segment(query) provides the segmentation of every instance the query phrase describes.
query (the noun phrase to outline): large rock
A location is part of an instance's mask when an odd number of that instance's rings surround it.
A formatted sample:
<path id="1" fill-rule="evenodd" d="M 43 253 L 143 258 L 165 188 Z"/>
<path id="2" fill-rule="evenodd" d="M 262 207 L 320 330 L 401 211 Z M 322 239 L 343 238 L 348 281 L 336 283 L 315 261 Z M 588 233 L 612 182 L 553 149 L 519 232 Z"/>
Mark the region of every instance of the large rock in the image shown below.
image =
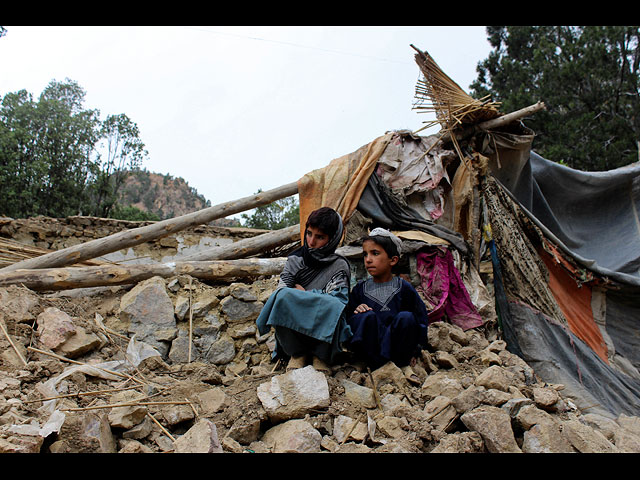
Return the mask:
<path id="1" fill-rule="evenodd" d="M 173 304 L 167 292 L 165 282 L 161 277 L 154 277 L 138 284 L 121 298 L 120 319 L 129 322 L 129 332 L 137 335 L 138 340 L 146 342 L 157 350 L 166 359 L 169 351 L 170 343 L 177 335 L 176 323 Z"/>
<path id="2" fill-rule="evenodd" d="M 177 438 L 175 442 L 175 453 L 222 453 L 223 451 L 218 437 L 216 425 L 208 419 L 202 418 L 183 435 Z"/>
<path id="3" fill-rule="evenodd" d="M 268 446 L 273 453 L 316 453 L 320 452 L 322 436 L 313 426 L 306 421 L 301 419 L 292 419 L 267 430 L 262 438 L 262 442 Z"/>
<path id="4" fill-rule="evenodd" d="M 502 367 L 497 365 L 492 365 L 484 370 L 481 374 L 476 377 L 475 382 L 476 385 L 485 387 L 487 389 L 495 389 L 508 392 L 511 385 L 514 379 L 514 375 L 509 371 Z"/>
<path id="5" fill-rule="evenodd" d="M 435 429 L 443 431 L 447 431 L 453 421 L 458 415 L 457 411 L 450 398 L 446 396 L 437 396 L 425 405 L 424 410 Z"/>
<path id="6" fill-rule="evenodd" d="M 483 405 L 464 414 L 460 417 L 465 426 L 470 430 L 478 432 L 482 437 L 487 450 L 492 453 L 521 453 L 522 451 L 517 444 L 514 435 L 509 414 L 503 410 L 497 407 Z"/>
<path id="7" fill-rule="evenodd" d="M 254 321 L 258 316 L 263 306 L 263 303 L 258 301 L 247 302 L 236 298 L 232 296 L 228 296 L 220 302 L 221 310 L 226 316 L 229 323 L 245 322 Z"/>
<path id="8" fill-rule="evenodd" d="M 462 383 L 457 379 L 444 372 L 439 371 L 428 376 L 422 386 L 422 393 L 431 398 L 434 398 L 438 396 L 446 396 L 450 398 L 454 398 L 460 394 L 464 389 Z"/>
<path id="9" fill-rule="evenodd" d="M 327 380 L 324 374 L 316 370 L 311 365 L 306 367 L 294 370 L 282 375 L 272 377 L 271 381 L 258 385 L 257 395 L 271 420 L 277 422 L 294 418 L 300 418 L 311 412 L 328 407 L 330 402 L 329 390 Z"/>
<path id="10" fill-rule="evenodd" d="M 333 429 L 333 434 L 335 438 L 339 443 L 343 443 L 349 441 L 362 442 L 365 438 L 367 434 L 367 424 L 344 415 L 340 415 L 335 418 Z"/>
<path id="11" fill-rule="evenodd" d="M 102 345 L 102 341 L 93 333 L 87 333 L 85 329 L 77 326 L 74 335 L 68 338 L 56 351 L 65 357 L 73 359 L 81 356 L 98 348 Z"/>
<path id="12" fill-rule="evenodd" d="M 545 421 L 534 425 L 528 430 L 524 432 L 522 450 L 525 453 L 574 453 L 575 451 L 567 440 L 563 436 L 557 424 L 553 421 Z"/>
<path id="13" fill-rule="evenodd" d="M 371 409 L 376 408 L 376 402 L 373 390 L 367 387 L 359 385 L 343 378 L 342 382 L 345 392 L 345 397 L 352 402 L 360 405 L 365 408 Z"/>
<path id="14" fill-rule="evenodd" d="M 194 343 L 197 347 L 201 357 L 202 361 L 217 365 L 227 364 L 233 360 L 236 354 L 235 344 L 232 338 L 227 334 L 220 335 L 206 335 L 194 340 Z"/>
<path id="15" fill-rule="evenodd" d="M 37 317 L 38 332 L 40 341 L 43 345 L 68 358 L 76 358 L 99 347 L 102 342 L 95 334 L 86 332 L 84 328 L 75 325 L 73 319 L 66 313 L 54 307 L 49 307 Z"/>
<path id="16" fill-rule="evenodd" d="M 69 315 L 55 307 L 49 307 L 42 312 L 37 318 L 37 332 L 39 335 L 39 339 L 43 346 L 50 349 L 55 350 L 63 344 L 76 333 L 76 328 L 72 319 Z"/>
<path id="17" fill-rule="evenodd" d="M 619 453 L 619 449 L 614 445 L 600 432 L 577 420 L 570 419 L 561 423 L 562 432 L 565 437 L 578 452 L 582 453 Z"/>

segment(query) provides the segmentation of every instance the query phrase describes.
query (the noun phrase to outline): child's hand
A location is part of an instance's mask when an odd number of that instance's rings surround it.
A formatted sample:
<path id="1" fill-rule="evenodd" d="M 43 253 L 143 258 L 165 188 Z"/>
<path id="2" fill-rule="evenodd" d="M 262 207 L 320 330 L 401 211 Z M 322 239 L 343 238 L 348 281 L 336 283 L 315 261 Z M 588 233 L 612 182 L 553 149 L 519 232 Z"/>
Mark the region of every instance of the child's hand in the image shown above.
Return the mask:
<path id="1" fill-rule="evenodd" d="M 367 312 L 366 311 L 372 310 L 373 309 L 366 304 L 359 304 L 354 311 L 355 314 Z"/>
<path id="2" fill-rule="evenodd" d="M 305 291 L 304 287 L 300 286 L 302 285 L 297 284 L 296 283 L 295 288 L 302 291 Z"/>

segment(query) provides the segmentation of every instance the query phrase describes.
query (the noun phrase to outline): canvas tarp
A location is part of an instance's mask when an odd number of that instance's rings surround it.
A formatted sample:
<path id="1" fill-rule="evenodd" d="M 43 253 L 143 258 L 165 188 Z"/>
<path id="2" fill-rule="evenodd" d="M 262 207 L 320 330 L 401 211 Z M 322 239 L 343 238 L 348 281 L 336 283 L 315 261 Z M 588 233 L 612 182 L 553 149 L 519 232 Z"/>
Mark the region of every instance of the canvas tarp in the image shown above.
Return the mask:
<path id="1" fill-rule="evenodd" d="M 640 226 L 637 213 L 640 207 L 640 165 L 634 165 L 607 172 L 582 172 L 548 161 L 533 151 L 497 168 L 495 161 L 492 170 L 501 191 L 512 200 L 509 211 L 510 218 L 519 225 L 500 232 L 505 238 L 494 237 L 502 271 L 497 280 L 503 283 L 495 289 L 505 336 L 510 349 L 525 359 L 546 382 L 565 384 L 567 392 L 582 409 L 615 416 L 620 413 L 640 415 Z M 527 276 L 516 272 L 523 267 L 538 284 L 515 287 L 513 277 Z M 510 259 L 529 248 L 528 261 L 517 260 L 518 268 Z M 516 241 L 518 228 L 525 238 Z M 491 202 L 490 193 L 485 197 Z"/>

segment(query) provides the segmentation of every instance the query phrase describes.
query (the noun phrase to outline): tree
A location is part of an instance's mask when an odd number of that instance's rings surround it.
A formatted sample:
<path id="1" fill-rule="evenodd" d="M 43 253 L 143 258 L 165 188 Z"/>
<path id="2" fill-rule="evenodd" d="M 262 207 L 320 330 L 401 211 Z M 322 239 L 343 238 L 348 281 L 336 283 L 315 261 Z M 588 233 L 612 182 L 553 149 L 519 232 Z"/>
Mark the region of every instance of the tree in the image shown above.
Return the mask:
<path id="1" fill-rule="evenodd" d="M 98 110 L 84 108 L 85 91 L 74 81 L 67 79 L 63 82 L 51 81 L 36 102 L 31 94 L 24 90 L 5 95 L 0 106 L 0 214 L 18 218 L 39 215 L 59 217 L 81 214 L 108 216 L 113 208 L 120 188 L 127 174 L 139 168 L 147 153 L 140 138 L 137 125 L 124 114 L 109 116 L 102 122 Z"/>
<path id="2" fill-rule="evenodd" d="M 93 154 L 100 135 L 99 129 L 100 123 L 99 110 L 83 110 L 85 91 L 75 82 L 66 78 L 65 82 L 52 81 L 41 94 L 37 107 L 37 123 L 34 133 L 36 137 L 35 154 L 41 162 L 49 167 L 42 186 L 42 200 L 40 206 L 40 214 L 50 216 L 66 216 L 79 214 L 87 204 L 87 186 L 99 170 Z"/>
<path id="3" fill-rule="evenodd" d="M 128 174 L 132 171 L 139 169 L 148 154 L 143 143 L 140 139 L 138 126 L 125 114 L 109 115 L 101 125 L 100 137 L 105 143 L 104 157 L 99 153 L 98 162 L 100 167 L 90 188 L 92 200 L 90 204 L 92 208 L 89 214 L 108 217 L 117 200 L 118 192 L 122 186 Z"/>
<path id="4" fill-rule="evenodd" d="M 638 141 L 640 137 L 640 45 L 640 26 L 489 26 L 487 30 L 488 39 L 493 49 L 487 58 L 477 65 L 478 77 L 471 86 L 473 96 L 480 98 L 490 94 L 495 101 L 502 102 L 502 111 L 511 112 L 540 101 L 545 101 L 548 110 L 536 113 L 526 124 L 535 131 L 534 149 L 548 159 L 562 162 L 573 168 L 592 171 L 612 169 L 638 160 Z"/>
<path id="5" fill-rule="evenodd" d="M 275 201 L 270 204 L 258 207 L 254 210 L 252 215 L 242 214 L 241 217 L 244 221 L 243 226 L 250 228 L 276 230 L 299 224 L 299 204 L 296 196 L 292 196 Z M 257 193 L 261 193 L 263 189 L 259 189 Z"/>

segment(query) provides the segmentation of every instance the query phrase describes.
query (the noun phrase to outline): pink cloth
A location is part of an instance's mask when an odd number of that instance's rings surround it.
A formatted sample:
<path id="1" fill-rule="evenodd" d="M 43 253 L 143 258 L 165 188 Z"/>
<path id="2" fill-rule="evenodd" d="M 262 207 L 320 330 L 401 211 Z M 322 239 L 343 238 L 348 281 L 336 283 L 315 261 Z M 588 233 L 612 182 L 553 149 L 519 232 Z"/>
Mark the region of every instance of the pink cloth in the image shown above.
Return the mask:
<path id="1" fill-rule="evenodd" d="M 452 253 L 445 247 L 432 247 L 427 250 L 421 250 L 417 255 L 417 271 L 421 278 L 421 285 L 417 287 L 429 304 L 429 322 L 449 319 L 450 323 L 454 324 L 466 330 L 483 325 L 482 318 L 473 304 L 457 269 L 454 264 Z"/>

